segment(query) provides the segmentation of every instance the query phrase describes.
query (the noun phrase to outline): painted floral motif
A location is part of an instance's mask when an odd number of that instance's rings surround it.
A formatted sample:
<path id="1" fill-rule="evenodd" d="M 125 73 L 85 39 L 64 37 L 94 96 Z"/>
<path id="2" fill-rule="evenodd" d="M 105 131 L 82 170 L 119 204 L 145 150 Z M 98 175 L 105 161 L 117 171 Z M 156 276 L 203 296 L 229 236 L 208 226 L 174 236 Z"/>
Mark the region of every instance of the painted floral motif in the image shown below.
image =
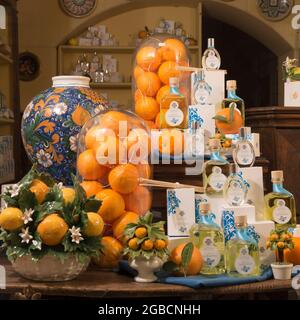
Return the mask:
<path id="1" fill-rule="evenodd" d="M 89 88 L 75 87 L 61 87 L 57 88 L 50 88 L 37 95 L 26 108 L 23 115 L 22 126 L 22 135 L 25 148 L 29 157 L 32 162 L 37 164 L 39 170 L 47 172 L 53 176 L 57 181 L 61 181 L 67 185 L 71 184 L 71 173 L 75 173 L 75 166 L 77 146 L 77 136 L 85 122 L 101 110 L 105 109 L 107 106 L 105 99 Z"/>

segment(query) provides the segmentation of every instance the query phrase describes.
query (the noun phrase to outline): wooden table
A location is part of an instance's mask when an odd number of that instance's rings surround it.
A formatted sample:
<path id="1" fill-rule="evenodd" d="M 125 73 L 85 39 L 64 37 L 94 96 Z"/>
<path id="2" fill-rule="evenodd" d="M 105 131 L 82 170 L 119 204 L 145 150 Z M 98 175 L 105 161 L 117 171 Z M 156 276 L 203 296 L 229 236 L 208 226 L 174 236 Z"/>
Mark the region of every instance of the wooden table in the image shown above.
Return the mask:
<path id="1" fill-rule="evenodd" d="M 207 299 L 237 298 L 256 299 L 274 299 L 274 295 L 281 298 L 287 298 L 287 294 L 291 287 L 291 280 L 272 280 L 256 283 L 222 287 L 194 289 L 185 286 L 154 283 L 146 284 L 136 283 L 128 276 L 106 271 L 101 271 L 93 267 L 74 280 L 65 282 L 35 282 L 24 279 L 16 274 L 9 263 L 6 259 L 0 258 L 0 265 L 5 266 L 7 278 L 6 289 L 0 291 L 0 295 L 12 298 L 20 298 L 25 290 L 28 299 L 31 299 L 34 293 L 40 298 L 62 297 L 83 298 L 135 298 L 140 298 Z"/>

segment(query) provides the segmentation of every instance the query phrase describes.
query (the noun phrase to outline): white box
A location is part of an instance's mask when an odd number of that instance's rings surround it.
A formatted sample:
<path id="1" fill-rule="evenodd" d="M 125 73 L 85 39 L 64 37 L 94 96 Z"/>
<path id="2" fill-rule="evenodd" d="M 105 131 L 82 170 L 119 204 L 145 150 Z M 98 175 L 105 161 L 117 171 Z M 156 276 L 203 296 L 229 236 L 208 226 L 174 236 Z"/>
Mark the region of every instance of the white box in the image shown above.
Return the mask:
<path id="1" fill-rule="evenodd" d="M 192 105 L 188 107 L 188 119 L 189 127 L 190 129 L 192 125 L 192 121 L 196 121 L 199 123 L 199 127 L 204 129 L 204 134 L 205 152 L 207 151 L 209 139 L 215 135 L 216 128 L 215 124 L 215 120 L 212 118 L 215 116 L 216 110 L 215 105 L 210 104 L 206 104 L 204 105 Z"/>
<path id="2" fill-rule="evenodd" d="M 164 21 L 165 23 L 165 32 L 172 34 L 175 32 L 175 21 L 173 20 L 166 20 Z"/>
<path id="3" fill-rule="evenodd" d="M 231 211 L 233 211 L 235 217 L 236 216 L 247 215 L 247 221 L 248 223 L 252 223 L 256 221 L 255 207 L 252 205 L 246 204 L 239 206 L 230 206 L 226 204 L 224 204 L 222 210 Z"/>
<path id="4" fill-rule="evenodd" d="M 294 81 L 292 82 L 285 82 L 284 87 L 284 106 L 287 107 L 300 107 L 300 81 Z"/>
<path id="5" fill-rule="evenodd" d="M 92 46 L 92 42 L 93 40 L 89 38 L 85 38 L 81 37 L 78 39 L 78 45 L 81 46 Z"/>
<path id="6" fill-rule="evenodd" d="M 190 242 L 190 238 L 187 236 L 183 237 L 168 237 L 168 248 L 171 253 L 172 251 L 172 250 L 181 244 Z"/>
<path id="7" fill-rule="evenodd" d="M 106 26 L 104 25 L 98 25 L 98 35 L 100 39 L 103 39 L 103 37 L 106 32 Z"/>
<path id="8" fill-rule="evenodd" d="M 263 173 L 263 168 L 261 167 L 252 167 L 248 168 L 239 168 L 242 173 L 243 178 L 249 183 L 250 187 L 247 194 L 247 198 L 246 199 L 247 203 L 251 204 L 255 206 L 256 216 L 256 220 L 263 220 L 264 218 L 265 207 L 264 196 Z"/>
<path id="9" fill-rule="evenodd" d="M 266 244 L 267 238 L 269 235 L 271 231 L 275 229 L 275 223 L 272 221 L 255 221 L 257 222 L 249 223 L 249 225 L 252 225 L 255 229 L 255 230 L 260 237 L 259 241 L 259 245 L 260 259 L 261 265 L 265 266 L 269 266 L 271 263 L 276 261 L 275 253 L 269 249 L 266 248 Z"/>
<path id="10" fill-rule="evenodd" d="M 207 84 L 211 87 L 211 92 L 207 100 L 207 104 L 212 104 L 216 106 L 216 111 L 220 111 L 222 102 L 224 100 L 225 96 L 225 76 L 228 72 L 225 70 L 217 70 L 209 71 L 211 70 L 206 70 L 204 71 L 205 75 L 205 80 Z M 193 97 L 194 88 L 193 87 L 195 73 L 191 73 L 191 96 Z"/>
<path id="11" fill-rule="evenodd" d="M 182 236 L 189 236 L 189 231 L 191 227 L 195 224 L 195 190 L 192 188 L 183 188 L 181 189 L 167 189 L 167 226 L 168 236 Z"/>

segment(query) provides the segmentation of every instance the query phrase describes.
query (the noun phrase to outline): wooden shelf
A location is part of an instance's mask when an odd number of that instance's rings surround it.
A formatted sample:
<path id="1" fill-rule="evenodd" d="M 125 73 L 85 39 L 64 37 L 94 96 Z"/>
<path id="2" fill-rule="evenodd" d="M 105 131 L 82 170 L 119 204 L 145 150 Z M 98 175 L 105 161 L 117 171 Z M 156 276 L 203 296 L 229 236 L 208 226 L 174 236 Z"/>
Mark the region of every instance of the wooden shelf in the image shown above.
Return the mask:
<path id="1" fill-rule="evenodd" d="M 15 122 L 14 119 L 0 118 L 0 124 L 13 124 Z"/>
<path id="2" fill-rule="evenodd" d="M 63 45 L 59 47 L 61 48 L 60 49 L 65 52 L 80 52 L 85 51 L 92 52 L 97 51 L 95 52 L 112 53 L 133 53 L 136 49 L 136 47 L 132 46 L 109 47 L 101 46 L 77 46 Z M 197 51 L 199 48 L 199 46 L 190 46 L 189 49 L 191 51 Z"/>
<path id="3" fill-rule="evenodd" d="M 12 64 L 13 62 L 13 60 L 8 56 L 2 53 L 0 53 L 0 64 Z"/>
<path id="4" fill-rule="evenodd" d="M 126 83 L 128 82 L 124 83 L 91 83 L 90 86 L 92 88 L 99 89 L 103 88 L 110 89 L 131 89 L 131 84 L 130 82 Z"/>

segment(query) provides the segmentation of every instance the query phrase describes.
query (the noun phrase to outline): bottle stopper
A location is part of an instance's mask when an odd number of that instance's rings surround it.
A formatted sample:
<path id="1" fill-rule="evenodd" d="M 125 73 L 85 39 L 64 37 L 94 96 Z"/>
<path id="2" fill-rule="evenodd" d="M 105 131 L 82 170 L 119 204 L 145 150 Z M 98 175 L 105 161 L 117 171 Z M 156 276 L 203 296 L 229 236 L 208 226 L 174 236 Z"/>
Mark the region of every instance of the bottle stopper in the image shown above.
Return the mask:
<path id="1" fill-rule="evenodd" d="M 202 213 L 206 213 L 210 211 L 210 204 L 207 202 L 201 202 L 200 205 L 200 212 Z"/>
<path id="2" fill-rule="evenodd" d="M 215 39 L 213 38 L 208 38 L 208 48 L 214 48 L 215 46 Z"/>
<path id="3" fill-rule="evenodd" d="M 250 134 L 251 136 L 251 127 L 241 127 L 239 131 L 239 136 L 242 138 L 247 138 Z"/>
<path id="4" fill-rule="evenodd" d="M 175 77 L 171 77 L 169 80 L 169 82 L 170 86 L 174 87 L 178 87 L 179 85 L 179 78 Z"/>
<path id="5" fill-rule="evenodd" d="M 277 171 L 271 171 L 271 178 L 272 182 L 282 182 L 284 180 L 283 177 L 283 171 L 279 170 Z"/>
<path id="6" fill-rule="evenodd" d="M 220 148 L 221 144 L 220 143 L 220 139 L 210 139 L 209 142 L 209 147 L 216 149 Z"/>
<path id="7" fill-rule="evenodd" d="M 247 215 L 238 215 L 240 216 L 236 216 L 234 217 L 235 225 L 240 226 L 246 226 L 247 224 Z"/>
<path id="8" fill-rule="evenodd" d="M 237 88 L 237 84 L 236 80 L 230 80 L 226 81 L 226 86 L 227 90 L 236 90 Z"/>

